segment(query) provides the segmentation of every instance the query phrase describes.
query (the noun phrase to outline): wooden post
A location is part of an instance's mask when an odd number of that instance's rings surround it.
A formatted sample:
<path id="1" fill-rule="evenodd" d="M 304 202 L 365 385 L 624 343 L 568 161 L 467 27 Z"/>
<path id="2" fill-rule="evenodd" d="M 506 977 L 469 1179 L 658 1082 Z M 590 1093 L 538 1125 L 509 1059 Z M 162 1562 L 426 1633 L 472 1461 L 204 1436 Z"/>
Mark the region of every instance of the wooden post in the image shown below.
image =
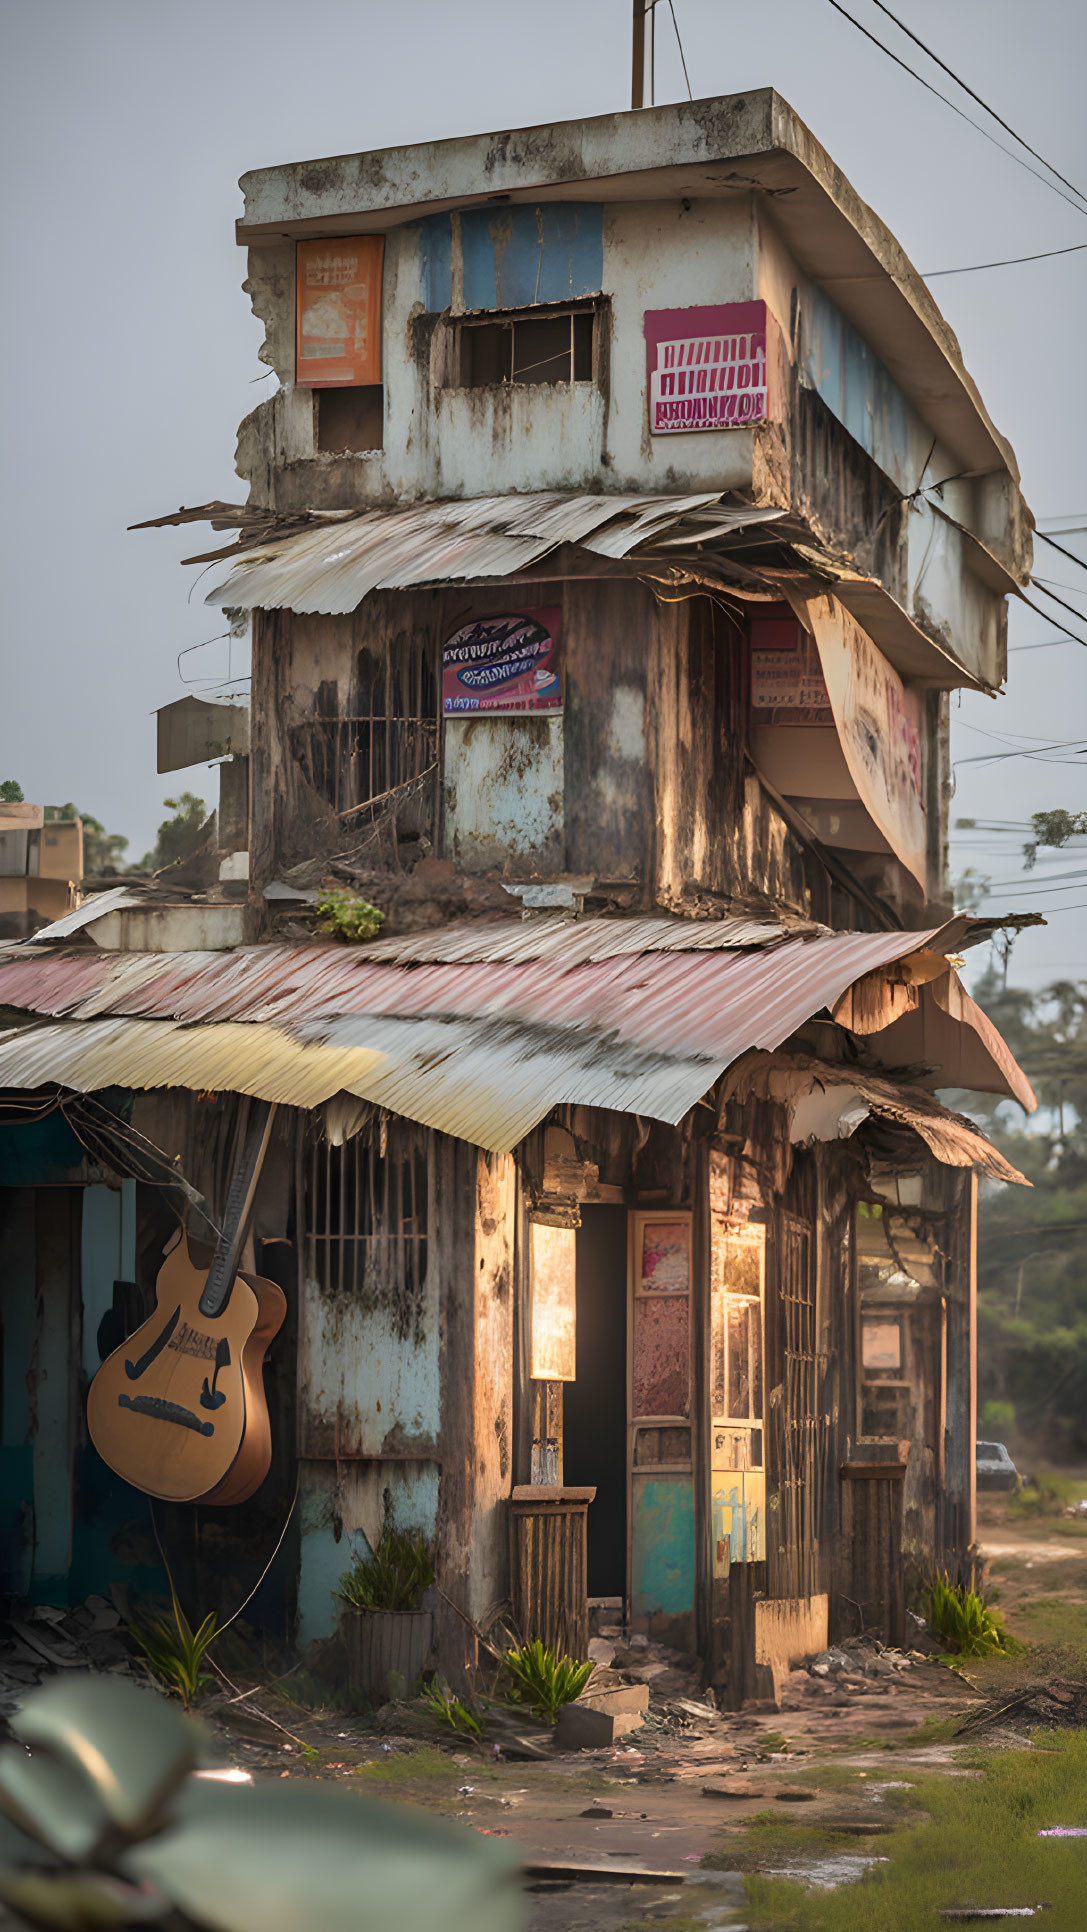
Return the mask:
<path id="1" fill-rule="evenodd" d="M 971 1170 L 968 1181 L 968 1347 L 969 1403 L 968 1448 L 968 1524 L 967 1547 L 972 1547 L 976 1540 L 976 1450 L 977 1428 L 977 1267 L 978 1179 L 976 1170 Z"/>
<path id="2" fill-rule="evenodd" d="M 656 0 L 633 0 L 632 87 L 632 109 L 636 110 L 654 105 L 654 13 Z"/>

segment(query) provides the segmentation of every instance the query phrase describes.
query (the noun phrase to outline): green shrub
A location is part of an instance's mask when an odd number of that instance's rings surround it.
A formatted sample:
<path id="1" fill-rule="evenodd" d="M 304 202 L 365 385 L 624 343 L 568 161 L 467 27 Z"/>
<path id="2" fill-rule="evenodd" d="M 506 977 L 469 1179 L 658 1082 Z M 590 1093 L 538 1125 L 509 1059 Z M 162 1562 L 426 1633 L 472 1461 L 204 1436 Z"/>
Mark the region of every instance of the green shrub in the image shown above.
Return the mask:
<path id="1" fill-rule="evenodd" d="M 579 1663 L 537 1640 L 507 1652 L 504 1664 L 511 1701 L 527 1705 L 544 1721 L 553 1723 L 562 1705 L 576 1700 L 586 1687 L 594 1667 L 591 1663 Z"/>
<path id="2" fill-rule="evenodd" d="M 217 1616 L 210 1612 L 194 1632 L 185 1616 L 175 1592 L 172 1592 L 173 1621 L 163 1615 L 130 1625 L 131 1635 L 143 1651 L 152 1674 L 168 1694 L 179 1697 L 184 1707 L 189 1709 L 202 1689 L 214 1680 L 201 1666 L 217 1632 Z"/>
<path id="3" fill-rule="evenodd" d="M 317 930 L 328 933 L 342 941 L 358 943 L 367 941 L 375 936 L 384 922 L 384 914 L 364 898 L 343 888 L 335 888 L 322 893 L 317 900 Z"/>
<path id="4" fill-rule="evenodd" d="M 1002 1436 L 1014 1430 L 1016 1417 L 1015 1404 L 1009 1401 L 989 1399 L 983 1405 L 979 1424 L 987 1430 L 997 1432 Z"/>
<path id="5" fill-rule="evenodd" d="M 929 1585 L 929 1618 L 933 1628 L 946 1642 L 953 1657 L 978 1657 L 999 1653 L 1010 1654 L 1020 1648 L 1005 1630 L 1000 1616 L 979 1593 L 961 1584 L 952 1584 L 946 1573 L 937 1573 Z"/>
<path id="6" fill-rule="evenodd" d="M 470 1706 L 456 1695 L 444 1679 L 436 1678 L 430 1685 L 424 1687 L 421 1694 L 424 1705 L 439 1722 L 460 1734 L 478 1738 L 482 1736 L 482 1728 L 479 1720 Z"/>
<path id="7" fill-rule="evenodd" d="M 434 1563 L 428 1543 L 421 1533 L 397 1529 L 387 1508 L 381 1539 L 367 1555 L 359 1557 L 340 1579 L 338 1597 L 353 1611 L 415 1612 L 423 1593 L 435 1580 Z"/>

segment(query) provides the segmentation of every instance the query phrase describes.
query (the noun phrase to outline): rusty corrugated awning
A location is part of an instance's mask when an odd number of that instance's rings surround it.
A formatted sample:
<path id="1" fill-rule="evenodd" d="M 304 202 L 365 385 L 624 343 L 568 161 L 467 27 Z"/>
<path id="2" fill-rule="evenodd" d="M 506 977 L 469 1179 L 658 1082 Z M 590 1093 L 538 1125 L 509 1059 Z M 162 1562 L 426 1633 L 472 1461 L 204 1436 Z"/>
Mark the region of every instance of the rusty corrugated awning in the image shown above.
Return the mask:
<path id="1" fill-rule="evenodd" d="M 369 946 L 255 946 L 224 954 L 112 954 L 67 949 L 0 960 L 0 1004 L 53 1023 L 14 1026 L 0 1036 L 0 1087 L 29 1088 L 55 1082 L 84 1092 L 111 1084 L 231 1089 L 310 1108 L 341 1090 L 496 1152 L 508 1151 L 558 1103 L 591 1105 L 677 1122 L 709 1091 L 723 1070 L 752 1048 L 776 1049 L 812 1016 L 833 1008 L 856 982 L 918 954 L 930 959 L 941 932 L 790 935 L 771 930 L 759 945 L 734 922 L 541 921 L 534 941 L 516 921 L 471 936 L 470 925 L 419 941 L 441 958 L 389 957 L 405 940 Z M 1033 1099 L 1010 1054 L 1001 1066 L 988 1049 L 979 1054 L 979 1087 Z M 975 1031 L 965 1007 L 956 1030 Z"/>

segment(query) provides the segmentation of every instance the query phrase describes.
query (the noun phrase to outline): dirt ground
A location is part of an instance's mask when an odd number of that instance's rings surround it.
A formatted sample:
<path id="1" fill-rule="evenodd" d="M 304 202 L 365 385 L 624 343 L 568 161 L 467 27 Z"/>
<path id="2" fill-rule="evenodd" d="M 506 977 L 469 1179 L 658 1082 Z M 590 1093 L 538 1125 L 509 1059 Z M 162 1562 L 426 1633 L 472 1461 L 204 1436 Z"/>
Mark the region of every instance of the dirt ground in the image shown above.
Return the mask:
<path id="1" fill-rule="evenodd" d="M 785 1688 L 781 1708 L 720 1713 L 671 1654 L 622 1652 L 615 1661 L 629 1679 L 649 1683 L 651 1702 L 645 1724 L 608 1749 L 559 1753 L 546 1729 L 496 1713 L 480 1739 L 455 1735 L 416 1705 L 388 1706 L 376 1722 L 325 1702 L 303 1670 L 279 1676 L 230 1651 L 221 1660 L 228 1674 L 204 1708 L 215 1760 L 241 1766 L 259 1780 L 290 1777 L 334 1782 L 366 1796 L 434 1810 L 480 1832 L 508 1839 L 524 1861 L 528 1932 L 647 1932 L 659 1924 L 678 1932 L 800 1923 L 758 1916 L 753 1886 L 772 1876 L 792 1878 L 808 1897 L 845 1897 L 884 1858 L 883 1843 L 926 1816 L 912 1794 L 924 1781 L 981 1778 L 987 1742 L 1030 1751 L 1031 1691 L 1050 1680 L 1087 1685 L 1087 1538 L 1078 1522 L 1050 1516 L 1024 1520 L 1000 1498 L 982 1504 L 979 1538 L 1009 1629 L 1035 1647 L 1015 1657 L 952 1671 L 930 1658 L 853 1644 L 825 1670 L 795 1670 Z M 97 1601 L 82 1633 L 50 1612 L 26 1612 L 12 1640 L 0 1641 L 0 1703 L 22 1693 L 47 1662 L 50 1646 L 99 1646 L 99 1668 L 135 1670 L 109 1607 Z M 992 1709 L 1005 1712 L 996 1731 L 985 1731 Z M 1059 1704 L 1045 1721 L 1062 1722 Z"/>

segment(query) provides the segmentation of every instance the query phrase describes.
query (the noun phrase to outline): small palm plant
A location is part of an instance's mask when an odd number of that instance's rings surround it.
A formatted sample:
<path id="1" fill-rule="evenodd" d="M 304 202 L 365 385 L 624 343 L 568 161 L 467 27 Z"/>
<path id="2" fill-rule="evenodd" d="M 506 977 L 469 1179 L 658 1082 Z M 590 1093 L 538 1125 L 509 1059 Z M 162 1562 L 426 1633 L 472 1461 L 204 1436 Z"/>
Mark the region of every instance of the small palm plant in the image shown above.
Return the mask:
<path id="1" fill-rule="evenodd" d="M 359 1558 L 341 1578 L 338 1593 L 341 1600 L 353 1611 L 415 1612 L 423 1593 L 434 1581 L 435 1574 L 432 1554 L 425 1538 L 420 1533 L 397 1529 L 387 1508 L 382 1535 L 372 1550 Z"/>
<path id="2" fill-rule="evenodd" d="M 144 1653 L 150 1671 L 167 1693 L 178 1697 L 186 1710 L 190 1708 L 204 1687 L 215 1680 L 201 1667 L 218 1632 L 218 1621 L 215 1613 L 209 1613 L 194 1632 L 171 1585 L 173 1617 L 159 1616 L 131 1624 L 131 1634 Z"/>
<path id="3" fill-rule="evenodd" d="M 934 1631 L 945 1640 L 952 1656 L 973 1658 L 994 1654 L 1012 1654 L 1021 1647 L 1006 1631 L 999 1613 L 986 1603 L 982 1595 L 963 1584 L 952 1584 L 946 1572 L 937 1572 L 928 1587 L 930 1619 Z"/>
<path id="4" fill-rule="evenodd" d="M 594 1669 L 593 1663 L 580 1663 L 536 1639 L 506 1653 L 504 1666 L 511 1701 L 529 1705 L 536 1716 L 549 1723 L 554 1723 L 562 1706 L 577 1699 L 586 1687 Z"/>

